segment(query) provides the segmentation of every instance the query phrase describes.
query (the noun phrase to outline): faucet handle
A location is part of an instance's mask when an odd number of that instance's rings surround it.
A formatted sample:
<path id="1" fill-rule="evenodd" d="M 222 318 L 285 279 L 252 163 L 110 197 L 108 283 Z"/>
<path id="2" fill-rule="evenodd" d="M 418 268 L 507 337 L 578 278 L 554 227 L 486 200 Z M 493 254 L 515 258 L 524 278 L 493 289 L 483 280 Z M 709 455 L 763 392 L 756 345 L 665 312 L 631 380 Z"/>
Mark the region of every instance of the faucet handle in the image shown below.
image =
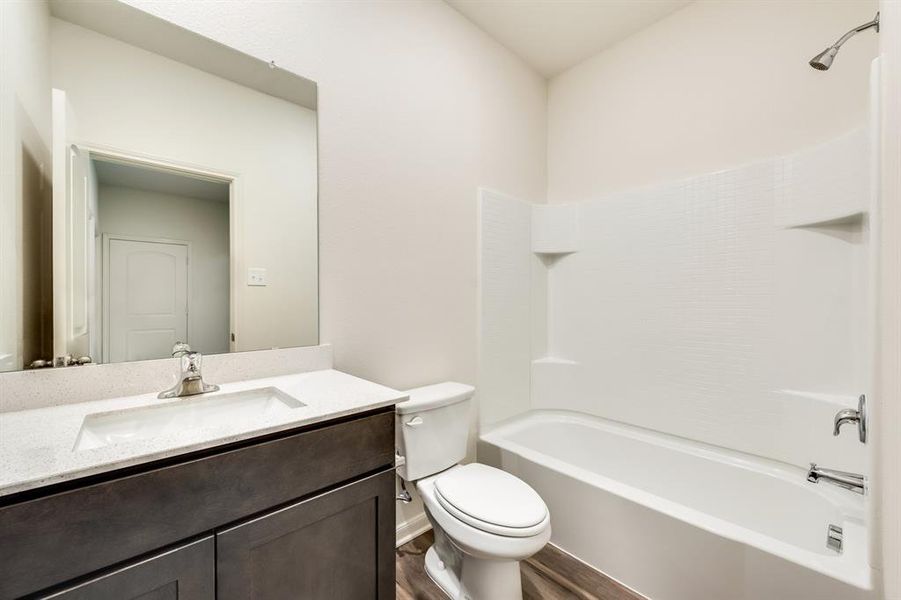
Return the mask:
<path id="1" fill-rule="evenodd" d="M 843 409 L 836 413 L 834 420 L 833 436 L 838 436 L 842 426 L 848 423 L 859 423 L 859 414 L 857 410 L 848 408 L 850 409 Z"/>
<path id="2" fill-rule="evenodd" d="M 866 443 L 867 439 L 867 425 L 866 402 L 866 397 L 863 393 L 859 398 L 858 406 L 857 410 L 851 409 L 842 409 L 835 415 L 834 422 L 833 435 L 838 436 L 842 426 L 848 423 L 856 423 L 858 430 L 858 436 L 861 443 Z"/>
<path id="3" fill-rule="evenodd" d="M 171 356 L 176 358 L 184 356 L 188 353 L 192 352 L 190 345 L 187 342 L 177 341 L 174 345 L 172 351 Z"/>

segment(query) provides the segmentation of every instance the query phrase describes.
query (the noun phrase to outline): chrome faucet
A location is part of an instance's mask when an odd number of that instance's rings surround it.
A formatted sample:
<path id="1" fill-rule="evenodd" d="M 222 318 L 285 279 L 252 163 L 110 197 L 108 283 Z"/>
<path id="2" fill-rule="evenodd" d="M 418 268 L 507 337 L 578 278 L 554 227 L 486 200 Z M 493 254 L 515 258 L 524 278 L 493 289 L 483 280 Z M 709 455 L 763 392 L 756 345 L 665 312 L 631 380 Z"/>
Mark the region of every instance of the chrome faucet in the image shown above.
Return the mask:
<path id="1" fill-rule="evenodd" d="M 854 422 L 857 426 L 859 439 L 861 443 L 866 443 L 867 439 L 867 424 L 866 397 L 863 393 L 859 397 L 857 410 L 851 409 L 845 409 L 841 410 L 835 415 L 834 422 L 833 435 L 838 436 L 843 425 Z"/>
<path id="2" fill-rule="evenodd" d="M 863 475 L 819 467 L 816 463 L 811 463 L 806 477 L 809 482 L 816 483 L 821 479 L 838 486 L 860 494 L 864 494 L 866 489 L 866 481 Z"/>
<path id="3" fill-rule="evenodd" d="M 168 399 L 212 392 L 220 390 L 218 385 L 208 384 L 203 381 L 201 372 L 202 362 L 202 353 L 192 351 L 189 345 L 183 342 L 177 342 L 173 348 L 172 356 L 180 359 L 180 373 L 178 382 L 171 388 L 158 394 L 158 399 Z"/>

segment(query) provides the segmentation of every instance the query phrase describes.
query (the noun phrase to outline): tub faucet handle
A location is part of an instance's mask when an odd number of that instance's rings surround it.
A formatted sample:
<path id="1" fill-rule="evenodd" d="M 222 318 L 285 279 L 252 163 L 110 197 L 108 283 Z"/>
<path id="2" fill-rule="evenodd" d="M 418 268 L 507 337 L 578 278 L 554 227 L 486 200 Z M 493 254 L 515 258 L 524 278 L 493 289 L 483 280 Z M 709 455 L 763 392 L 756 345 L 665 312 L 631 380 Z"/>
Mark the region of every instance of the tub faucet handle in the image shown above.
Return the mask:
<path id="1" fill-rule="evenodd" d="M 833 435 L 838 436 L 842 426 L 849 423 L 853 423 L 857 424 L 859 441 L 866 444 L 867 438 L 866 395 L 860 395 L 857 409 L 842 409 L 835 415 L 834 424 Z"/>

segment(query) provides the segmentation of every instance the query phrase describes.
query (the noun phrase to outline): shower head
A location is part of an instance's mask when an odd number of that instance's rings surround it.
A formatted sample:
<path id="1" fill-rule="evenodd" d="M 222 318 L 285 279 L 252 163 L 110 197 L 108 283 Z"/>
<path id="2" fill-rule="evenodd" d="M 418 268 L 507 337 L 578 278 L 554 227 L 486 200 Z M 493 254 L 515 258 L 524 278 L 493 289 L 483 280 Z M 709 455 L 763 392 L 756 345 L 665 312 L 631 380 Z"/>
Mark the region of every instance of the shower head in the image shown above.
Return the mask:
<path id="1" fill-rule="evenodd" d="M 815 69 L 824 71 L 830 68 L 839 49 L 846 41 L 858 33 L 874 27 L 877 33 L 879 30 L 879 13 L 877 12 L 875 18 L 871 21 L 857 27 L 851 30 L 838 39 L 834 44 L 815 56 L 809 61 L 809 65 Z"/>
<path id="2" fill-rule="evenodd" d="M 834 59 L 838 52 L 838 47 L 832 46 L 817 55 L 809 61 L 810 66 L 815 69 L 824 71 L 829 69 Z"/>

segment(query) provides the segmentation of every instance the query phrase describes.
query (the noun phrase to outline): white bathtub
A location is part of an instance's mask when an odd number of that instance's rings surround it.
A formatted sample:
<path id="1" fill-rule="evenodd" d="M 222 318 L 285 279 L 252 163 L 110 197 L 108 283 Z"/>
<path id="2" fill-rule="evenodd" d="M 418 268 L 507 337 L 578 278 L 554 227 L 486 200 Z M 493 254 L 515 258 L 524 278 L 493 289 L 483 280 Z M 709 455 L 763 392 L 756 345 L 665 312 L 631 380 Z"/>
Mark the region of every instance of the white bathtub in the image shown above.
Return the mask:
<path id="1" fill-rule="evenodd" d="M 853 600 L 874 598 L 867 555 L 864 497 L 825 483 L 809 484 L 801 468 L 576 413 L 533 411 L 501 425 L 480 436 L 479 459 L 512 472 L 533 486 L 543 496 L 551 512 L 554 544 L 653 600 Z M 844 547 L 840 554 L 826 547 L 827 524 L 843 527 Z"/>

